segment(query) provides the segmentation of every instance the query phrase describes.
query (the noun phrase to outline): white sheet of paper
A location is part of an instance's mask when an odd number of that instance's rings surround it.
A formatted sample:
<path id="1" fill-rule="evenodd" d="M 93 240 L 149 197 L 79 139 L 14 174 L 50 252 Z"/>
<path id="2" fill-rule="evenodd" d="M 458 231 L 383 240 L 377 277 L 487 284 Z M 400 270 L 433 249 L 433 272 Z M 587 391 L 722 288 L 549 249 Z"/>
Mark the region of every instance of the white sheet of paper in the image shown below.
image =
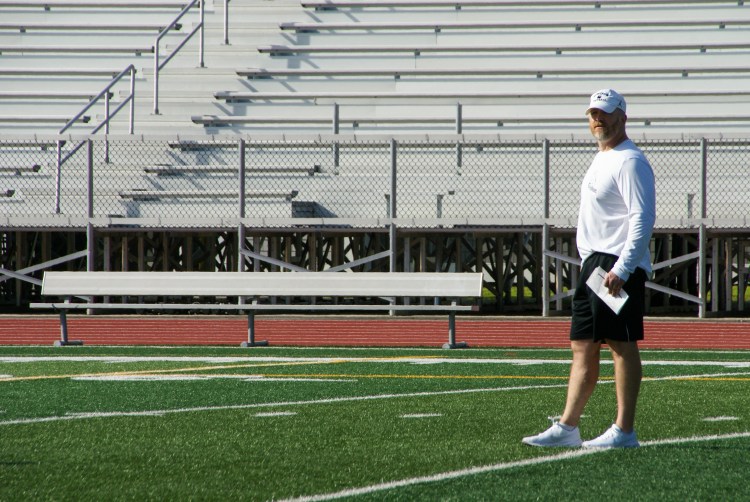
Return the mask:
<path id="1" fill-rule="evenodd" d="M 601 267 L 597 267 L 587 280 L 586 284 L 618 315 L 624 305 L 628 297 L 627 293 L 621 289 L 617 297 L 610 294 L 606 286 L 604 286 L 604 281 L 606 273 Z"/>

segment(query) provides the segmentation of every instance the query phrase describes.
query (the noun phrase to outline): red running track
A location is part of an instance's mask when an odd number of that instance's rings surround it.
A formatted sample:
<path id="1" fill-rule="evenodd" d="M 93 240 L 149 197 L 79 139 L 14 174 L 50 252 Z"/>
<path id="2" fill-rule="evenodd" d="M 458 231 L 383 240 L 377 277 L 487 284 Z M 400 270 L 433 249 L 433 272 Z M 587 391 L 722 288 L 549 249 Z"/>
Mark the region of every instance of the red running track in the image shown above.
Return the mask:
<path id="1" fill-rule="evenodd" d="M 439 347 L 447 341 L 448 322 L 446 318 L 413 318 L 403 319 L 363 317 L 331 317 L 269 316 L 256 318 L 256 340 L 267 340 L 273 346 L 350 346 Z M 247 325 L 245 316 L 68 316 L 69 339 L 81 340 L 87 345 L 224 345 L 237 346 L 247 339 Z M 466 341 L 470 347 L 568 347 L 569 319 L 516 318 L 512 317 L 486 317 L 464 318 L 458 317 L 456 323 L 457 341 Z M 742 320 L 710 321 L 695 319 L 679 320 L 646 320 L 646 340 L 639 345 L 644 348 L 677 349 L 750 349 L 750 323 Z M 59 317 L 46 315 L 27 316 L 0 316 L 0 345 L 52 345 L 60 336 Z"/>

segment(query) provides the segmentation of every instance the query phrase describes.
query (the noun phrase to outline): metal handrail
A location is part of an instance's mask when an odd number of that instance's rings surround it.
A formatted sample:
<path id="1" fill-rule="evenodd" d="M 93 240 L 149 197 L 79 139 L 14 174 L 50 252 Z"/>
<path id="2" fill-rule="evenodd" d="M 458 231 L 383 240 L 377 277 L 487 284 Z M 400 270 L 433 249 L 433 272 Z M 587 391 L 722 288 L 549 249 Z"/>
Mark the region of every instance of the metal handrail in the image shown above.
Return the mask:
<path id="1" fill-rule="evenodd" d="M 135 74 L 136 68 L 131 64 L 114 77 L 108 85 L 94 97 L 88 103 L 76 116 L 71 119 L 59 130 L 59 134 L 63 133 L 75 123 L 93 106 L 103 97 L 105 98 L 105 116 L 103 121 L 89 133 L 95 134 L 105 127 L 105 133 L 109 134 L 109 127 L 110 121 L 121 109 L 130 103 L 128 133 L 133 135 L 134 129 Z M 62 152 L 62 147 L 65 141 L 57 139 L 56 143 L 57 151 L 55 206 L 55 214 L 60 214 L 61 184 L 61 171 L 62 165 L 78 151 L 86 142 L 82 141 L 63 157 Z M 110 106 L 111 89 L 126 75 L 130 75 L 130 93 L 111 113 Z M 105 157 L 108 162 L 108 142 L 105 142 Z"/>
<path id="2" fill-rule="evenodd" d="M 153 113 L 159 115 L 159 73 L 166 65 L 182 48 L 193 36 L 196 32 L 200 31 L 199 40 L 199 67 L 204 67 L 204 1 L 196 0 L 192 0 L 192 2 L 185 6 L 175 19 L 157 35 L 154 44 L 154 100 Z M 165 58 L 163 62 L 160 62 L 160 41 L 169 31 L 177 25 L 179 20 L 197 4 L 199 4 L 200 18 L 198 25 L 193 28 L 169 55 Z"/>

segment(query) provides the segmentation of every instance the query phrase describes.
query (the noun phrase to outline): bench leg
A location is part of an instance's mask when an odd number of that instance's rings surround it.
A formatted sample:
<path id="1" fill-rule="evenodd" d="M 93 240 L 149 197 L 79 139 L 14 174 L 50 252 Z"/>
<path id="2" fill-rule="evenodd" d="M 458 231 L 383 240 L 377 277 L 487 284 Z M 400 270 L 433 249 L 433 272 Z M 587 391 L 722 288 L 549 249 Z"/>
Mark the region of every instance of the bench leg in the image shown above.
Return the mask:
<path id="1" fill-rule="evenodd" d="M 60 313 L 61 340 L 54 342 L 54 346 L 81 345 L 83 345 L 83 341 L 78 340 L 70 341 L 68 338 L 68 333 L 67 318 L 66 313 L 63 309 Z"/>
<path id="2" fill-rule="evenodd" d="M 255 329 L 254 320 L 255 316 L 254 312 L 248 312 L 248 340 L 241 343 L 241 347 L 246 347 L 267 346 L 269 342 L 265 341 L 255 341 Z"/>
<path id="3" fill-rule="evenodd" d="M 444 344 L 443 347 L 444 349 L 467 348 L 468 344 L 465 342 L 456 342 L 455 335 L 455 312 L 449 312 L 449 328 L 448 332 L 449 336 L 448 343 Z"/>

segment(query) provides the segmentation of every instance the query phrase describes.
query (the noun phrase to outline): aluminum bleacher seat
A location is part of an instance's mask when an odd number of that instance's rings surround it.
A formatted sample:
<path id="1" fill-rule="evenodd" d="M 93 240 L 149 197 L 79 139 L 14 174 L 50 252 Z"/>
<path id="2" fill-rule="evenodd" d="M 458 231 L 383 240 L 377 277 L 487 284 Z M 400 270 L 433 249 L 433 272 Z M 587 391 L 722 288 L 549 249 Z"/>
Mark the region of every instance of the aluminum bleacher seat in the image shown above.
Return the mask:
<path id="1" fill-rule="evenodd" d="M 696 3 L 705 4 L 727 4 L 727 0 L 693 0 L 687 1 L 671 0 L 537 0 L 398 0 L 302 0 L 302 7 L 323 10 L 337 9 L 388 8 L 400 7 L 411 8 L 431 8 L 435 7 L 459 9 L 465 7 L 570 7 L 583 6 L 597 8 L 605 6 L 652 5 L 673 5 L 680 6 L 684 4 Z M 743 4 L 742 0 L 733 3 Z"/>
<path id="2" fill-rule="evenodd" d="M 181 0 L 174 1 L 164 0 L 147 1 L 135 0 L 21 0 L 0 0 L 0 8 L 9 9 L 42 9 L 46 11 L 61 9 L 162 9 L 171 9 L 182 8 L 187 3 Z"/>
<path id="3" fill-rule="evenodd" d="M 688 41 L 681 43 L 643 43 L 559 44 L 519 45 L 514 44 L 496 45 L 483 44 L 449 45 L 419 45 L 415 44 L 393 45 L 273 45 L 257 47 L 259 52 L 275 56 L 281 56 L 295 54 L 345 54 L 349 55 L 373 53 L 384 54 L 405 53 L 417 56 L 429 53 L 509 53 L 516 54 L 545 53 L 561 54 L 580 53 L 617 53 L 632 52 L 645 53 L 682 51 L 693 52 L 697 51 L 702 53 L 726 50 L 750 50 L 750 43 L 746 39 L 726 42 L 703 42 Z"/>
<path id="4" fill-rule="evenodd" d="M 441 32 L 447 30 L 532 30 L 566 28 L 577 31 L 592 29 L 608 28 L 612 29 L 623 28 L 676 28 L 715 27 L 721 29 L 731 26 L 746 26 L 750 24 L 750 20 L 744 19 L 700 19 L 682 20 L 674 19 L 594 20 L 576 21 L 572 20 L 554 21 L 526 21 L 504 22 L 491 21 L 477 22 L 382 22 L 288 22 L 280 23 L 279 28 L 284 31 L 290 31 L 298 33 L 312 33 L 326 31 L 426 31 Z"/>
<path id="5" fill-rule="evenodd" d="M 166 27 L 166 23 L 155 24 L 151 23 L 133 24 L 135 23 L 123 24 L 116 24 L 112 23 L 104 24 L 72 23 L 32 23 L 26 22 L 6 23 L 0 22 L 0 32 L 5 31 L 17 31 L 21 33 L 34 32 L 88 32 L 92 31 L 109 32 L 137 32 L 141 31 L 150 32 L 158 32 L 162 30 Z M 182 26 L 178 24 L 175 28 L 179 31 Z"/>

